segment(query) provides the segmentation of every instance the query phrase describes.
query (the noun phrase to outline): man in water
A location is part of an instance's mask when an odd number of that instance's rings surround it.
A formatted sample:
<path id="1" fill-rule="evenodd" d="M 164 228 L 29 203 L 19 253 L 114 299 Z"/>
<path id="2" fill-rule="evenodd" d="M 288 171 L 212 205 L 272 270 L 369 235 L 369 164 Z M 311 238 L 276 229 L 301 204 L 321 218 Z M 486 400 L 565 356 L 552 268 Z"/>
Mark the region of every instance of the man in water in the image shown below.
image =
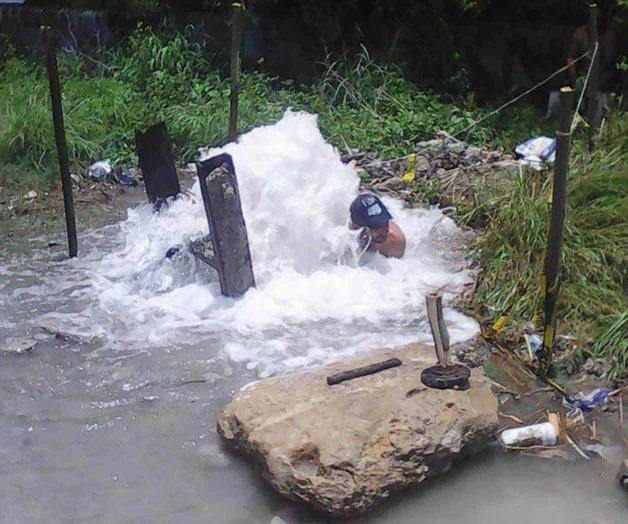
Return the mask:
<path id="1" fill-rule="evenodd" d="M 368 193 L 362 193 L 355 198 L 350 207 L 351 224 L 350 229 L 356 230 L 361 228 L 360 239 L 360 247 L 367 250 L 376 251 L 387 257 L 400 258 L 404 256 L 406 245 L 406 238 L 399 226 L 392 220 L 392 216 L 380 199 L 375 195 Z"/>

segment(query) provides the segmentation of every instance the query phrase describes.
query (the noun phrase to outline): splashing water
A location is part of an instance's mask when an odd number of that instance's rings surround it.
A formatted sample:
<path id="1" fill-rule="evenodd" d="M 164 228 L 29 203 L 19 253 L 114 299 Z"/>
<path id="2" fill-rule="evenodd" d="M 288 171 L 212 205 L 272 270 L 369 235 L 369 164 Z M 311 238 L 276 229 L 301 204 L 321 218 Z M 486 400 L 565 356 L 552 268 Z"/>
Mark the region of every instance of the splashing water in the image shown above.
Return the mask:
<path id="1" fill-rule="evenodd" d="M 226 352 L 229 357 L 264 376 L 292 367 L 324 363 L 365 349 L 430 339 L 424 308 L 424 293 L 443 287 L 453 292 L 471 280 L 451 253 L 441 252 L 443 243 L 460 233 L 453 222 L 436 209 L 404 209 L 401 202 L 388 198 L 383 199 L 408 239 L 405 258 L 397 260 L 370 254 L 358 262 L 356 233 L 348 230 L 348 208 L 358 189 L 359 179 L 352 167 L 342 163 L 336 150 L 323 139 L 313 115 L 288 111 L 277 124 L 255 129 L 223 148 L 206 151 L 207 156 L 227 151 L 233 158 L 238 178 L 257 286 L 238 300 L 222 297 L 212 271 L 186 254 L 171 260 L 164 258 L 169 248 L 208 233 L 198 184 L 157 215 L 146 204 L 129 210 L 126 222 L 91 232 L 86 241 L 95 247 L 74 264 L 88 282 L 70 288 L 76 301 L 73 311 L 55 310 L 45 316 L 64 328 L 102 337 L 111 347 L 137 348 L 205 343 Z M 475 335 L 476 322 L 448 308 L 445 313 L 453 342 Z M 69 292 L 58 288 L 60 295 Z"/>

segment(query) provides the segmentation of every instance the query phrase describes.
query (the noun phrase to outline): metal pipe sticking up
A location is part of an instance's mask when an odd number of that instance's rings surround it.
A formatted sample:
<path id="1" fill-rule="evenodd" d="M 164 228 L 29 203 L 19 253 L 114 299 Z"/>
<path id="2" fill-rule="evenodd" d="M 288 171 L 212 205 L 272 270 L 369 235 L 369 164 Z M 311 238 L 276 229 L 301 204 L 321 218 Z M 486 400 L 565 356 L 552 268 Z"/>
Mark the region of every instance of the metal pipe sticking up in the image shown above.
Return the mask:
<path id="1" fill-rule="evenodd" d="M 434 366 L 424 369 L 421 374 L 421 380 L 423 384 L 429 387 L 437 389 L 457 389 L 464 390 L 470 387 L 469 381 L 470 371 L 467 367 L 460 364 L 449 364 L 449 337 L 443 314 L 442 305 L 442 293 L 430 293 L 426 295 L 426 302 L 428 319 L 434 341 L 435 350 L 438 364 Z"/>
<path id="2" fill-rule="evenodd" d="M 442 296 L 438 293 L 430 293 L 426 295 L 426 302 L 428 319 L 432 333 L 438 362 L 440 366 L 445 367 L 448 365 L 449 353 L 449 337 L 443 315 L 442 306 Z"/>

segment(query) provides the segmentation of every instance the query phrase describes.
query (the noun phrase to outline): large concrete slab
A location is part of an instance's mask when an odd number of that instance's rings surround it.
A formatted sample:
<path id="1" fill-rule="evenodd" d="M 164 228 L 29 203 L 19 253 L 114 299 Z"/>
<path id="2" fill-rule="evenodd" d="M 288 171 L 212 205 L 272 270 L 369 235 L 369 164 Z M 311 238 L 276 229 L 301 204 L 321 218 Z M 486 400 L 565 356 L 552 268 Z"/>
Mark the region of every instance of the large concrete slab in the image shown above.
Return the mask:
<path id="1" fill-rule="evenodd" d="M 241 390 L 225 408 L 218 422 L 220 436 L 260 463 L 264 475 L 279 493 L 295 500 L 300 500 L 326 513 L 346 517 L 365 511 L 394 492 L 445 472 L 462 456 L 482 449 L 494 436 L 498 426 L 497 403 L 481 367 L 472 370 L 469 389 L 465 391 L 427 389 L 420 381 L 421 370 L 435 363 L 434 349 L 428 346 L 415 344 L 398 348 L 378 350 L 316 370 L 263 380 Z M 332 386 L 325 383 L 328 375 L 393 357 L 403 360 L 401 366 Z"/>

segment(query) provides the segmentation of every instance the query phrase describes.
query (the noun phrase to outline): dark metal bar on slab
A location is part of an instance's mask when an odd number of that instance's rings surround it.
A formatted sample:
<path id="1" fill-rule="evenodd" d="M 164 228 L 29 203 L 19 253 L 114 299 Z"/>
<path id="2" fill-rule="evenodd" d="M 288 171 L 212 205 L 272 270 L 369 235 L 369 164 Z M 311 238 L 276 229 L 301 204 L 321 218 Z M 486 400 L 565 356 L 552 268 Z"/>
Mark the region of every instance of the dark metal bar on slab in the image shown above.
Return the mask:
<path id="1" fill-rule="evenodd" d="M 78 252 L 78 247 L 75 214 L 72 189 L 72 183 L 70 174 L 63 114 L 61 89 L 59 77 L 56 53 L 56 39 L 50 27 L 42 27 L 42 32 L 46 41 L 46 62 L 50 93 L 55 138 L 63 193 L 69 256 L 76 257 Z"/>
<path id="2" fill-rule="evenodd" d="M 335 385 L 348 380 L 369 375 L 388 369 L 402 365 L 402 361 L 397 358 L 393 358 L 380 362 L 357 368 L 338 373 L 327 377 L 327 385 Z"/>
<path id="3" fill-rule="evenodd" d="M 229 141 L 234 141 L 237 136 L 238 106 L 239 88 L 240 58 L 240 52 L 243 18 L 243 12 L 244 6 L 242 2 L 234 2 L 232 5 L 232 36 L 230 60 L 230 107 L 228 137 Z"/>
<path id="4" fill-rule="evenodd" d="M 552 348 L 555 336 L 556 320 L 556 305 L 558 298 L 560 285 L 559 276 L 567 192 L 567 182 L 569 166 L 570 144 L 571 133 L 570 129 L 574 91 L 569 87 L 563 87 L 560 91 L 560 113 L 559 128 L 556 132 L 556 156 L 554 170 L 551 213 L 544 269 L 545 276 L 544 329 L 543 346 L 541 354 L 539 371 L 541 375 L 547 374 L 552 358 Z"/>

